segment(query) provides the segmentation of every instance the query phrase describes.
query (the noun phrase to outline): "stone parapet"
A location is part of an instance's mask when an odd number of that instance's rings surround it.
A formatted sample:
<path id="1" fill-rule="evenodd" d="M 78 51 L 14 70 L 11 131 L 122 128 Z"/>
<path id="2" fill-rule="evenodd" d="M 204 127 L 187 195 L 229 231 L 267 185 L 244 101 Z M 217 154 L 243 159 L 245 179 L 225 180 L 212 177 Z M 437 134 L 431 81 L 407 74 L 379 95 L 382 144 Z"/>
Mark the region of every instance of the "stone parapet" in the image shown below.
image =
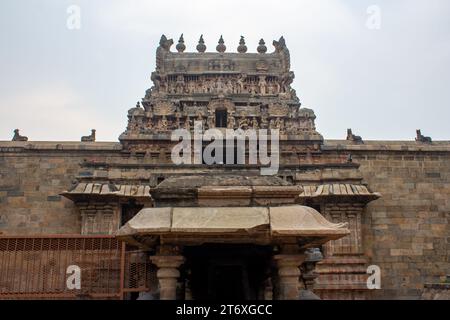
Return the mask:
<path id="1" fill-rule="evenodd" d="M 414 152 L 450 152 L 450 141 L 434 141 L 431 143 L 424 143 L 413 141 L 384 141 L 380 140 L 366 141 L 362 144 L 357 144 L 351 141 L 343 140 L 325 140 L 321 150 L 328 151 L 378 151 L 387 152 L 391 151 Z"/>
<path id="2" fill-rule="evenodd" d="M 105 151 L 120 151 L 122 148 L 121 144 L 117 142 L 92 142 L 60 141 L 30 141 L 26 142 L 18 141 L 0 141 L 0 153 L 5 152 L 36 151 L 50 151 L 54 150 L 59 151 Z"/>

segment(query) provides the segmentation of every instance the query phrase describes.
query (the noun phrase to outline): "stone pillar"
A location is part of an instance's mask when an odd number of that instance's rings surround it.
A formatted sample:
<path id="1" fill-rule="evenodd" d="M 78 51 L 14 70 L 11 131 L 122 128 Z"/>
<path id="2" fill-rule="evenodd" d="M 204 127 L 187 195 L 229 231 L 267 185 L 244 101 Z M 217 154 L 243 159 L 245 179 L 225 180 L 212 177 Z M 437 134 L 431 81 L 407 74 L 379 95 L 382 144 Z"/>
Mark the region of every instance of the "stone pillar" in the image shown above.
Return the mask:
<path id="1" fill-rule="evenodd" d="M 269 278 L 264 282 L 264 289 L 263 296 L 263 300 L 273 300 L 273 287 L 272 280 L 273 279 Z"/>
<path id="2" fill-rule="evenodd" d="M 275 298 L 277 300 L 299 300 L 299 285 L 300 271 L 299 267 L 304 260 L 304 255 L 298 254 L 281 254 L 273 257 L 276 263 L 277 273 L 277 288 Z"/>
<path id="3" fill-rule="evenodd" d="M 306 250 L 305 255 L 305 260 L 301 267 L 300 266 L 301 272 L 301 277 L 303 281 L 305 288 L 301 290 L 300 296 L 300 300 L 321 300 L 314 292 L 315 279 L 320 275 L 315 272 L 316 264 L 324 258 L 319 248 L 311 248 Z"/>
<path id="4" fill-rule="evenodd" d="M 157 276 L 159 282 L 160 290 L 160 300 L 176 300 L 177 296 L 177 280 L 180 276 L 180 272 L 178 268 L 184 263 L 185 259 L 183 256 L 177 255 L 157 255 L 150 258 L 152 262 L 158 267 Z"/>

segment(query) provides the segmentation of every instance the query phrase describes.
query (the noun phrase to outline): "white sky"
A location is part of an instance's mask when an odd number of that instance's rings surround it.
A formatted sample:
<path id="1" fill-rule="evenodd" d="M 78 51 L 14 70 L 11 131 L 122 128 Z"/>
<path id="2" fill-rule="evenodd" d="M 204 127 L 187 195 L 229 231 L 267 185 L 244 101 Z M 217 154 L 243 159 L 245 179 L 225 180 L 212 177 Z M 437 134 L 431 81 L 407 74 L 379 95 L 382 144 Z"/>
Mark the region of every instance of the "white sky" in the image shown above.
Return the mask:
<path id="1" fill-rule="evenodd" d="M 414 140 L 416 128 L 437 140 L 450 140 L 450 0 L 355 0 L 351 1 L 325 0 L 238 0 L 167 0 L 163 1 L 135 0 L 1 0 L 0 6 L 0 140 L 10 140 L 14 129 L 18 128 L 32 140 L 78 140 L 96 127 L 98 140 L 115 142 L 126 126 L 127 110 L 140 100 L 151 85 L 150 76 L 155 66 L 155 52 L 162 33 L 176 40 L 183 32 L 188 50 L 193 52 L 201 33 L 212 51 L 222 33 L 229 51 L 235 52 L 240 35 L 244 35 L 250 51 L 255 51 L 260 37 L 265 39 L 270 51 L 272 40 L 284 36 L 291 54 L 292 69 L 297 76 L 293 85 L 304 106 L 316 110 L 318 130 L 328 139 L 345 139 L 347 127 L 366 139 L 399 139 Z M 81 30 L 69 30 L 66 25 L 69 5 L 78 5 L 81 9 Z M 381 29 L 373 30 L 366 27 L 368 16 L 367 9 L 371 4 L 381 8 Z"/>

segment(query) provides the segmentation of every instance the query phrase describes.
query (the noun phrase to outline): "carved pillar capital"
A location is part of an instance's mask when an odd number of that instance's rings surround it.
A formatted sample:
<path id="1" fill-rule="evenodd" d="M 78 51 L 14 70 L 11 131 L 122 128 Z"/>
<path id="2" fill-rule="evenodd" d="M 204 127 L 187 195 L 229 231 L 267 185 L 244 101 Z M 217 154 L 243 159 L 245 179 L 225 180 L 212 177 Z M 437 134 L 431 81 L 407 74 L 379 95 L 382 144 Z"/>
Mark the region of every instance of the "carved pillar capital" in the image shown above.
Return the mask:
<path id="1" fill-rule="evenodd" d="M 158 255 L 150 257 L 151 261 L 159 268 L 178 268 L 184 263 L 185 259 L 183 256 L 179 255 Z"/>

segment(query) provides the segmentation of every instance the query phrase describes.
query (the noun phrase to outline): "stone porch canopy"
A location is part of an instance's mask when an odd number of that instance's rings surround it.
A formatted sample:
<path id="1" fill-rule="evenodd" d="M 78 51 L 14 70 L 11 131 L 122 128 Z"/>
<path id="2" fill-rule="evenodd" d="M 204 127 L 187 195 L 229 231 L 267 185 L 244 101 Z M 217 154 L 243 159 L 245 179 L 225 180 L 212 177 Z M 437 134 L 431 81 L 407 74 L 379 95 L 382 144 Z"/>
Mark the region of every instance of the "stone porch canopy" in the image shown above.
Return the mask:
<path id="1" fill-rule="evenodd" d="M 264 245 L 285 243 L 299 244 L 304 248 L 319 246 L 329 241 L 341 238 L 349 234 L 346 223 L 335 224 L 328 221 L 315 209 L 303 206 L 295 205 L 291 206 L 267 207 L 183 207 L 148 208 L 142 210 L 115 234 L 118 238 L 132 244 L 149 248 L 159 243 L 165 243 L 185 245 L 201 245 L 207 243 L 231 243 Z"/>

